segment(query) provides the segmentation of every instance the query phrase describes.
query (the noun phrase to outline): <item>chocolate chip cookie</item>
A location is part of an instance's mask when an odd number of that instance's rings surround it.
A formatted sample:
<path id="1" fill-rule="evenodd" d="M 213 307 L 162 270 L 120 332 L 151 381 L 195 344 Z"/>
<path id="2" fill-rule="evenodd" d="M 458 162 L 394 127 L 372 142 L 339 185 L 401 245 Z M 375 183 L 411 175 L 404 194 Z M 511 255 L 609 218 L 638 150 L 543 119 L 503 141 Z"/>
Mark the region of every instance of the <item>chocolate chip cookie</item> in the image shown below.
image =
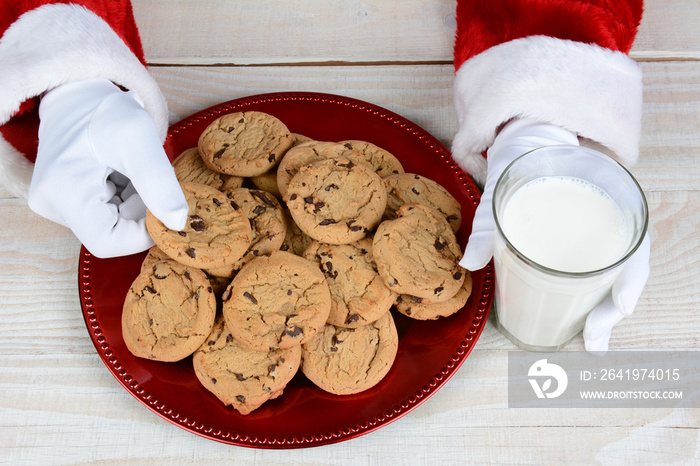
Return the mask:
<path id="1" fill-rule="evenodd" d="M 213 290 L 204 272 L 169 259 L 155 262 L 140 273 L 130 287 L 124 302 L 122 316 L 122 333 L 125 344 L 131 353 L 138 357 L 167 362 L 178 361 L 192 354 L 205 340 L 211 331 L 216 316 L 216 301 Z"/>
<path id="2" fill-rule="evenodd" d="M 388 195 L 386 212 L 384 218 L 389 219 L 396 219 L 396 212 L 402 205 L 412 203 L 419 203 L 427 205 L 436 209 L 445 217 L 453 231 L 457 232 L 461 225 L 461 205 L 445 188 L 436 182 L 421 175 L 405 173 L 384 177 Z"/>
<path id="3" fill-rule="evenodd" d="M 259 111 L 249 111 L 229 114 L 219 117 L 208 126 L 200 136 L 198 143 L 199 151 L 204 162 L 211 170 L 235 176 L 248 177 L 260 175 L 278 164 L 282 156 L 292 145 L 294 138 L 284 124 L 274 116 Z"/>
<path id="4" fill-rule="evenodd" d="M 358 328 L 346 328 L 327 325 L 313 338 L 302 346 L 302 371 L 310 381 L 325 391 L 339 395 L 345 395 L 357 393 L 367 390 L 381 381 L 389 371 L 395 359 L 398 348 L 398 335 L 391 313 L 387 313 L 376 321 Z"/>
<path id="5" fill-rule="evenodd" d="M 205 269 L 223 267 L 235 264 L 247 250 L 252 240 L 252 232 L 249 220 L 239 208 L 237 211 L 221 191 L 206 185 L 191 183 L 182 183 L 182 189 L 189 206 L 188 219 L 185 227 L 181 232 L 169 229 L 149 211 L 146 220 L 147 229 L 156 244 L 171 258 L 186 265 Z"/>
<path id="6" fill-rule="evenodd" d="M 267 401 L 276 398 L 282 394 L 285 387 L 297 372 L 300 365 L 301 347 L 296 346 L 286 350 L 277 350 L 270 352 L 254 351 L 241 344 L 226 330 L 223 319 L 219 318 L 210 335 L 194 354 L 192 359 L 195 373 L 202 385 L 226 405 L 230 405 L 240 413 L 246 415 L 259 407 Z"/>
<path id="7" fill-rule="evenodd" d="M 304 253 L 304 257 L 317 263 L 326 277 L 330 288 L 332 300 L 331 309 L 327 323 L 340 327 L 355 328 L 368 324 L 376 320 L 389 311 L 396 298 L 396 294 L 387 287 L 379 275 L 372 254 L 372 239 L 364 238 L 355 243 L 344 245 L 332 245 L 314 241 Z"/>
<path id="8" fill-rule="evenodd" d="M 277 251 L 268 256 L 259 256 L 247 263 L 235 276 L 223 296 L 223 313 L 228 330 L 236 339 L 249 348 L 258 351 L 272 351 L 278 349 L 286 349 L 303 343 L 316 334 L 326 321 L 330 312 L 331 300 L 329 288 L 323 274 L 314 263 L 288 252 Z"/>
<path id="9" fill-rule="evenodd" d="M 280 249 L 285 239 L 287 226 L 284 213 L 280 204 L 274 196 L 267 192 L 261 190 L 244 188 L 243 187 L 226 191 L 225 193 L 231 205 L 243 212 L 249 220 L 252 232 L 252 240 L 248 249 L 234 267 L 237 270 L 256 256 L 268 255 L 275 251 Z"/>
<path id="10" fill-rule="evenodd" d="M 213 171 L 205 165 L 200 155 L 198 148 L 194 147 L 184 151 L 172 162 L 177 179 L 182 183 L 189 182 L 203 184 L 213 187 L 220 190 L 237 188 L 243 185 L 243 178 Z"/>
<path id="11" fill-rule="evenodd" d="M 302 231 L 318 241 L 331 244 L 346 244 L 360 240 L 379 223 L 386 207 L 386 190 L 383 180 L 365 163 L 357 163 L 345 157 L 337 157 L 331 159 L 323 160 L 301 167 L 289 184 L 286 201 L 292 217 Z"/>
<path id="12" fill-rule="evenodd" d="M 277 184 L 277 170 L 271 170 L 260 175 L 250 178 L 250 180 L 256 188 L 267 192 L 271 194 L 280 199 L 283 198 Z"/>
<path id="13" fill-rule="evenodd" d="M 286 200 L 286 196 L 289 184 L 301 167 L 317 161 L 343 156 L 352 160 L 356 163 L 365 163 L 361 153 L 358 151 L 334 142 L 320 141 L 311 140 L 293 147 L 285 154 L 277 169 L 277 185 L 283 199 Z"/>
<path id="14" fill-rule="evenodd" d="M 451 315 L 462 309 L 465 305 L 472 292 L 472 279 L 469 270 L 465 271 L 466 276 L 463 285 L 453 297 L 441 303 L 427 304 L 420 298 L 408 295 L 400 295 L 397 299 L 395 305 L 396 309 L 401 313 L 411 318 L 418 320 L 433 320 Z"/>
<path id="15" fill-rule="evenodd" d="M 373 240 L 373 251 L 380 275 L 390 289 L 400 294 L 408 294 L 420 298 L 427 303 L 435 303 L 445 301 L 454 296 L 459 290 L 465 278 L 465 270 L 458 265 L 462 255 L 461 249 L 452 230 L 444 217 L 437 210 L 422 204 L 404 204 L 397 212 L 396 220 L 385 220 L 378 227 Z"/>
<path id="16" fill-rule="evenodd" d="M 398 158 L 388 151 L 376 145 L 369 142 L 358 140 L 346 140 L 338 142 L 349 149 L 359 151 L 362 155 L 364 159 L 374 170 L 380 177 L 384 178 L 391 175 L 404 173 L 404 169 Z"/>
<path id="17" fill-rule="evenodd" d="M 288 210 L 289 209 L 284 209 L 287 227 L 287 231 L 284 242 L 280 249 L 301 256 L 306 249 L 314 240 L 301 230 L 292 218 Z"/>

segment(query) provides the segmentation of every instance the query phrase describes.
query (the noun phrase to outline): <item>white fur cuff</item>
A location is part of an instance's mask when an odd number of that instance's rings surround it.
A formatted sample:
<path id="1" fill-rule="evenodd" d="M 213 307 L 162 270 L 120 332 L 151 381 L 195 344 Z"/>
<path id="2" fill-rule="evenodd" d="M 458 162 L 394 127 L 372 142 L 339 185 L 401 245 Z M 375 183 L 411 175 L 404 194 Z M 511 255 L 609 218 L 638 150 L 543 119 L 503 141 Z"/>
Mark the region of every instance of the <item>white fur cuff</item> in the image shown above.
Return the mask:
<path id="1" fill-rule="evenodd" d="M 455 106 L 458 118 L 459 130 L 453 141 L 452 154 L 457 163 L 481 185 L 486 177 L 486 162 L 481 154 L 492 144 L 499 126 L 512 118 L 525 117 L 562 127 L 611 151 L 616 159 L 627 166 L 637 162 L 641 130 L 642 94 L 642 75 L 639 66 L 625 54 L 593 45 L 541 36 L 533 36 L 500 44 L 466 61 L 457 72 L 454 88 Z"/>

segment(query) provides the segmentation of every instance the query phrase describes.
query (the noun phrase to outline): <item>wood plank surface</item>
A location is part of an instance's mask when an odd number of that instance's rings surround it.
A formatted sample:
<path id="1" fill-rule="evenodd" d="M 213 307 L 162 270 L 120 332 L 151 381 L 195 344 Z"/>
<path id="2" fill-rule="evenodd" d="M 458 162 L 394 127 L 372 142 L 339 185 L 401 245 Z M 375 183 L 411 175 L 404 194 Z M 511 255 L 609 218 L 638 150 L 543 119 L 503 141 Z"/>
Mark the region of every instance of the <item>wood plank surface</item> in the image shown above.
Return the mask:
<path id="1" fill-rule="evenodd" d="M 0 464 L 135 464 L 337 465 L 586 464 L 700 464 L 700 408 L 650 409 L 516 409 L 507 407 L 507 353 L 516 349 L 489 321 L 471 356 L 440 391 L 406 416 L 370 434 L 334 445 L 304 450 L 280 451 L 233 447 L 195 436 L 159 418 L 126 392 L 105 367 L 90 341 L 78 300 L 78 256 L 80 244 L 69 231 L 33 214 L 24 201 L 0 189 Z M 134 0 L 134 10 L 152 73 L 169 101 L 172 122 L 220 102 L 259 93 L 296 90 L 334 93 L 365 100 L 394 111 L 422 126 L 448 147 L 457 129 L 452 98 L 453 69 L 451 51 L 455 25 L 453 0 L 298 1 L 282 2 L 270 0 L 206 1 Z M 612 350 L 681 349 L 700 350 L 700 27 L 700 1 L 646 1 L 646 12 L 631 56 L 640 62 L 644 75 L 643 129 L 639 163 L 632 169 L 646 193 L 650 207 L 651 275 L 634 314 L 614 328 Z M 584 343 L 579 335 L 565 350 L 582 351 Z"/>
<path id="2" fill-rule="evenodd" d="M 135 16 L 142 32 L 142 39 L 149 63 L 186 65 L 235 64 L 239 65 L 260 64 L 338 62 L 363 63 L 390 62 L 451 62 L 456 25 L 454 0 L 375 0 L 371 1 L 313 0 L 295 0 L 281 3 L 275 0 L 243 0 L 232 2 L 213 0 L 137 0 L 133 2 Z M 631 56 L 641 60 L 700 59 L 700 6 L 696 0 L 646 1 L 645 12 Z"/>

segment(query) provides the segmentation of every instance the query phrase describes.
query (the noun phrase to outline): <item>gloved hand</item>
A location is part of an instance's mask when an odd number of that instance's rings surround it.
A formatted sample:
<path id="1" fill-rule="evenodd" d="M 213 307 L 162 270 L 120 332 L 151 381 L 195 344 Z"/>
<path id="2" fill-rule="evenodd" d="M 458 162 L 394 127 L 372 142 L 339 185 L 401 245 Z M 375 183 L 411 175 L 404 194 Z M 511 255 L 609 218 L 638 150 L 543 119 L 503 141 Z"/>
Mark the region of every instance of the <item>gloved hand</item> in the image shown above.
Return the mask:
<path id="1" fill-rule="evenodd" d="M 471 233 L 463 257 L 460 262 L 461 266 L 472 271 L 478 270 L 486 266 L 493 256 L 495 237 L 495 224 L 492 207 L 494 189 L 497 182 L 502 173 L 508 165 L 521 155 L 537 148 L 550 145 L 579 145 L 577 136 L 565 129 L 530 119 L 518 119 L 510 122 L 500 131 L 491 147 L 487 150 L 487 176 L 480 202 L 476 210 Z"/>
<path id="2" fill-rule="evenodd" d="M 492 207 L 494 188 L 500 176 L 507 166 L 520 155 L 540 147 L 551 145 L 579 145 L 576 135 L 562 128 L 528 119 L 512 120 L 501 130 L 487 153 L 487 177 L 480 203 L 476 210 L 471 234 L 459 265 L 471 271 L 478 270 L 486 266 L 493 256 L 495 236 L 495 224 Z M 610 296 L 592 311 L 587 318 L 583 334 L 587 351 L 606 351 L 613 326 L 625 316 L 631 314 L 644 287 L 649 273 L 650 242 L 648 236 L 632 257 L 625 263 L 619 276 L 615 282 Z"/>
<path id="3" fill-rule="evenodd" d="M 610 294 L 606 299 L 589 313 L 586 320 L 583 335 L 586 351 L 603 352 L 607 351 L 612 329 L 621 319 L 631 314 L 634 310 L 648 278 L 650 271 L 650 239 L 647 232 L 641 245 L 622 267 L 620 274 L 614 283 Z"/>
<path id="4" fill-rule="evenodd" d="M 122 91 L 108 80 L 96 78 L 62 85 L 44 94 L 39 107 L 40 125 L 37 157 L 28 195 L 28 205 L 36 213 L 69 228 L 93 255 L 100 257 L 115 257 L 143 251 L 154 245 L 145 227 L 146 207 L 169 228 L 179 230 L 184 228 L 188 212 L 186 200 L 163 148 L 153 119 L 135 93 Z"/>

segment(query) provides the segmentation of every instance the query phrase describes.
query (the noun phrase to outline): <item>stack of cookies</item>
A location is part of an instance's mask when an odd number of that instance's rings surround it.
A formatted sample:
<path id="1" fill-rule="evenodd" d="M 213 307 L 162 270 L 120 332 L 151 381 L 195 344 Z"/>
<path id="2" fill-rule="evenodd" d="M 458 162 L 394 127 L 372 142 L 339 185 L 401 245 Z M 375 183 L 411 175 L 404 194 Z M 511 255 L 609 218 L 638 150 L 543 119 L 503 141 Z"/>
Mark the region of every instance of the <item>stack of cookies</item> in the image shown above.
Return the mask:
<path id="1" fill-rule="evenodd" d="M 280 394 L 299 369 L 319 388 L 340 396 L 371 389 L 387 375 L 397 354 L 398 336 L 391 309 L 420 320 L 449 316 L 464 306 L 471 292 L 471 276 L 458 265 L 462 253 L 455 236 L 461 222 L 460 205 L 440 184 L 419 175 L 406 173 L 397 157 L 370 142 L 351 140 L 336 142 L 318 141 L 290 132 L 281 120 L 259 111 L 226 114 L 211 123 L 199 137 L 198 147 L 186 150 L 172 163 L 190 208 L 187 226 L 181 231 L 170 230 L 149 212 L 145 223 L 155 243 L 126 297 L 122 318 L 124 342 L 135 356 L 161 361 L 178 361 L 190 357 L 200 383 L 227 405 L 246 415 Z"/>

